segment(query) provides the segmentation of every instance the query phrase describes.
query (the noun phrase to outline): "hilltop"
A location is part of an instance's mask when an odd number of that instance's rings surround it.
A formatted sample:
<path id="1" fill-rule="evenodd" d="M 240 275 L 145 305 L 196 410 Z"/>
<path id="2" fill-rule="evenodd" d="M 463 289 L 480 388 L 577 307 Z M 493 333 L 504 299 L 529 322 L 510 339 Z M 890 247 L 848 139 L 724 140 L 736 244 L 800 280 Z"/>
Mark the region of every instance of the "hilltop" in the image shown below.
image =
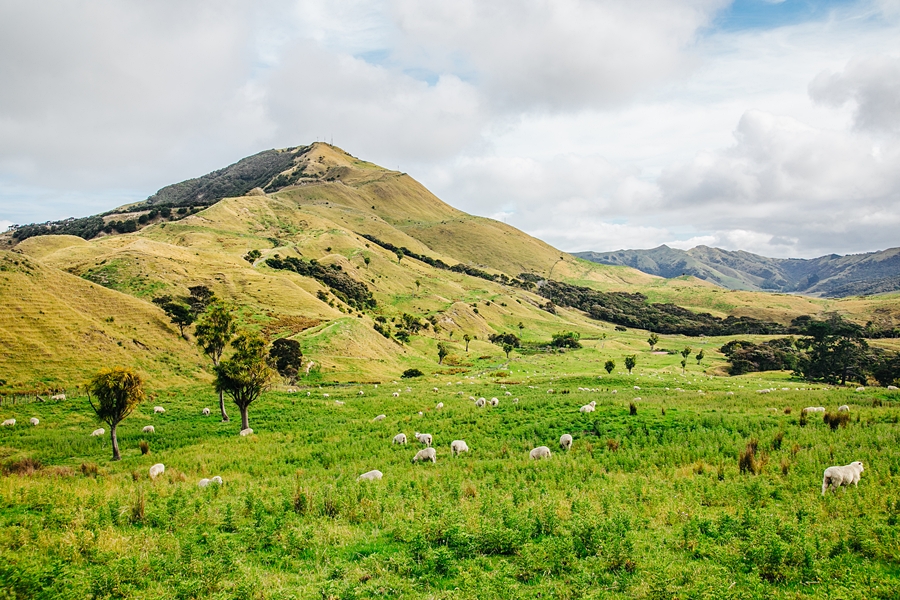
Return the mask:
<path id="1" fill-rule="evenodd" d="M 900 291 L 900 248 L 893 248 L 877 252 L 843 256 L 833 254 L 812 259 L 781 259 L 765 257 L 743 251 L 729 251 L 700 245 L 687 251 L 661 246 L 647 250 L 620 250 L 612 252 L 580 252 L 573 255 L 599 264 L 628 266 L 649 274 L 670 278 L 688 275 L 717 284 L 728 289 L 796 293 L 813 296 L 835 298 Z"/>

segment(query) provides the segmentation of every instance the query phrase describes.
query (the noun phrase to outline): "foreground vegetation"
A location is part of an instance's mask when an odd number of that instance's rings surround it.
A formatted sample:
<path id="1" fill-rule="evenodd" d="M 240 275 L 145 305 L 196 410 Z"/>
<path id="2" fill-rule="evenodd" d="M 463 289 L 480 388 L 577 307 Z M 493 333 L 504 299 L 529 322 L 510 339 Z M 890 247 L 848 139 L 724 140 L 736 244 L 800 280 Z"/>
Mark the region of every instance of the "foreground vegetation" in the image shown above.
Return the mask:
<path id="1" fill-rule="evenodd" d="M 602 351 L 596 347 L 564 353 L 519 356 L 503 368 L 355 386 L 312 387 L 266 393 L 251 409 L 252 437 L 238 437 L 239 424 L 199 415 L 217 400 L 209 387 L 161 391 L 154 402 L 167 410 L 155 416 L 148 402 L 118 427 L 123 460 L 109 463 L 109 439 L 88 437 L 94 423 L 85 399 L 4 407 L 4 416 L 17 418 L 19 426 L 0 430 L 5 477 L 0 478 L 0 582 L 7 597 L 420 598 L 556 597 L 561 598 L 895 598 L 900 596 L 900 428 L 900 396 L 886 390 L 814 389 L 784 373 L 712 379 L 694 369 L 682 377 L 673 356 L 640 363 L 632 375 L 602 370 Z M 867 465 L 860 486 L 821 498 L 822 469 L 856 460 Z M 393 446 L 389 440 L 399 432 L 432 432 L 438 452 L 437 464 L 409 464 L 417 445 Z M 832 430 L 817 416 L 804 425 L 798 415 L 804 406 L 821 405 L 831 410 L 844 403 L 851 405 L 851 422 Z M 465 439 L 472 451 L 454 459 L 447 448 L 453 439 Z M 541 444 L 554 450 L 550 460 L 529 461 L 528 451 Z M 499 407 L 477 409 L 468 396 L 500 398 Z M 357 475 L 374 468 L 385 472 L 382 481 L 356 482 Z M 224 487 L 197 488 L 198 479 L 222 475 Z M 751 470 L 741 473 L 738 458 L 755 445 Z M 576 438 L 571 453 L 556 451 L 563 432 Z M 157 461 L 166 464 L 166 474 L 151 482 L 147 469 Z M 582 415 L 577 408 L 596 400 L 596 412 Z M 42 420 L 38 427 L 23 426 L 32 415 Z M 154 424 L 156 434 L 139 433 L 146 424 Z"/>

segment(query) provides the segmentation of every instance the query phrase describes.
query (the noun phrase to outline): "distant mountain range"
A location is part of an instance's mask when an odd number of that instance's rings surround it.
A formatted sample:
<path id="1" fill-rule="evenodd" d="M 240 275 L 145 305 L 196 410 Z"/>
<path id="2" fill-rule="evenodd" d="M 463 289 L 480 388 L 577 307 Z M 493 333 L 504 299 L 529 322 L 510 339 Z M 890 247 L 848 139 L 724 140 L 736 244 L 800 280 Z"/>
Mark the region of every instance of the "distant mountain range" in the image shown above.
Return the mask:
<path id="1" fill-rule="evenodd" d="M 579 252 L 572 255 L 600 264 L 628 266 L 649 274 L 670 278 L 689 275 L 732 289 L 792 293 L 822 297 L 844 297 L 856 295 L 868 295 L 900 290 L 900 248 L 893 248 L 877 252 L 842 256 L 833 254 L 812 259 L 784 259 L 770 258 L 743 251 L 730 251 L 700 245 L 687 251 L 662 246 L 646 250 L 621 250 L 610 252 Z"/>

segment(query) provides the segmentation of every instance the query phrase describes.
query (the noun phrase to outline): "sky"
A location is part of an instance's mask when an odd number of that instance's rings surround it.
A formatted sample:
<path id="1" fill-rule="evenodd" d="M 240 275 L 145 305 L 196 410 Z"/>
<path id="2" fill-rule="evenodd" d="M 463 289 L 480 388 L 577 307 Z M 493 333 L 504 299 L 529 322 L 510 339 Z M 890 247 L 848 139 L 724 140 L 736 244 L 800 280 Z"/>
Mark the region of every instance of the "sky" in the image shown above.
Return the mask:
<path id="1" fill-rule="evenodd" d="M 145 198 L 163 186 L 207 173 L 262 150 L 329 141 L 360 158 L 409 173 L 444 201 L 466 212 L 502 220 L 567 252 L 706 245 L 776 257 L 804 257 L 865 252 L 900 246 L 900 0 L 459 0 L 435 3 L 419 0 L 109 1 L 0 1 L 0 227 L 89 215 Z"/>

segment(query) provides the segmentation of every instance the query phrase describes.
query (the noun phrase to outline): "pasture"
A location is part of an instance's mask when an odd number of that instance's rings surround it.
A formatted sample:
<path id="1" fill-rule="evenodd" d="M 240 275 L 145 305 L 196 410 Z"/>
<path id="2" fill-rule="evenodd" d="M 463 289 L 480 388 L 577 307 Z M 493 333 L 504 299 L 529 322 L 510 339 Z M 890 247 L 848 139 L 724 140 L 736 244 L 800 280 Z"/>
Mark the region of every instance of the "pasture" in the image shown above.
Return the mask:
<path id="1" fill-rule="evenodd" d="M 210 387 L 164 390 L 119 426 L 123 461 L 110 463 L 110 439 L 88 437 L 96 424 L 84 397 L 53 403 L 3 405 L 1 417 L 17 419 L 17 426 L 0 428 L 0 550 L 0 591 L 4 598 L 796 598 L 899 598 L 900 590 L 900 395 L 881 389 L 825 389 L 778 373 L 731 378 L 657 371 L 585 375 L 577 353 L 552 357 L 520 357 L 508 376 L 444 375 L 374 384 L 313 387 L 268 392 L 250 410 L 251 437 L 239 437 L 237 408 L 229 404 L 231 423 L 221 423 Z M 821 497 L 822 470 L 858 460 L 866 464 L 860 485 Z M 831 430 L 817 414 L 802 424 L 799 411 L 807 405 L 835 409 L 843 403 L 852 407 L 848 426 Z M 412 464 L 416 431 L 433 434 L 438 463 Z M 755 442 L 754 474 L 739 471 L 739 455 Z M 453 458 L 448 447 L 453 439 L 464 439 L 472 451 Z M 357 476 L 374 468 L 385 473 L 382 481 L 357 482 Z M 529 461 L 530 449 L 549 445 L 552 458 Z M 499 407 L 476 408 L 469 397 L 499 398 Z M 561 452 L 557 441 L 566 432 L 575 437 L 571 452 Z M 198 480 L 220 474 L 225 486 L 197 487 Z M 148 468 L 164 462 L 166 473 L 151 482 Z M 407 447 L 390 444 L 399 431 L 411 439 Z M 594 400 L 596 412 L 581 414 L 578 407 Z M 165 414 L 153 415 L 154 403 L 166 407 Z M 149 454 L 141 455 L 139 442 L 149 442 Z M 140 433 L 150 423 L 156 434 Z"/>

